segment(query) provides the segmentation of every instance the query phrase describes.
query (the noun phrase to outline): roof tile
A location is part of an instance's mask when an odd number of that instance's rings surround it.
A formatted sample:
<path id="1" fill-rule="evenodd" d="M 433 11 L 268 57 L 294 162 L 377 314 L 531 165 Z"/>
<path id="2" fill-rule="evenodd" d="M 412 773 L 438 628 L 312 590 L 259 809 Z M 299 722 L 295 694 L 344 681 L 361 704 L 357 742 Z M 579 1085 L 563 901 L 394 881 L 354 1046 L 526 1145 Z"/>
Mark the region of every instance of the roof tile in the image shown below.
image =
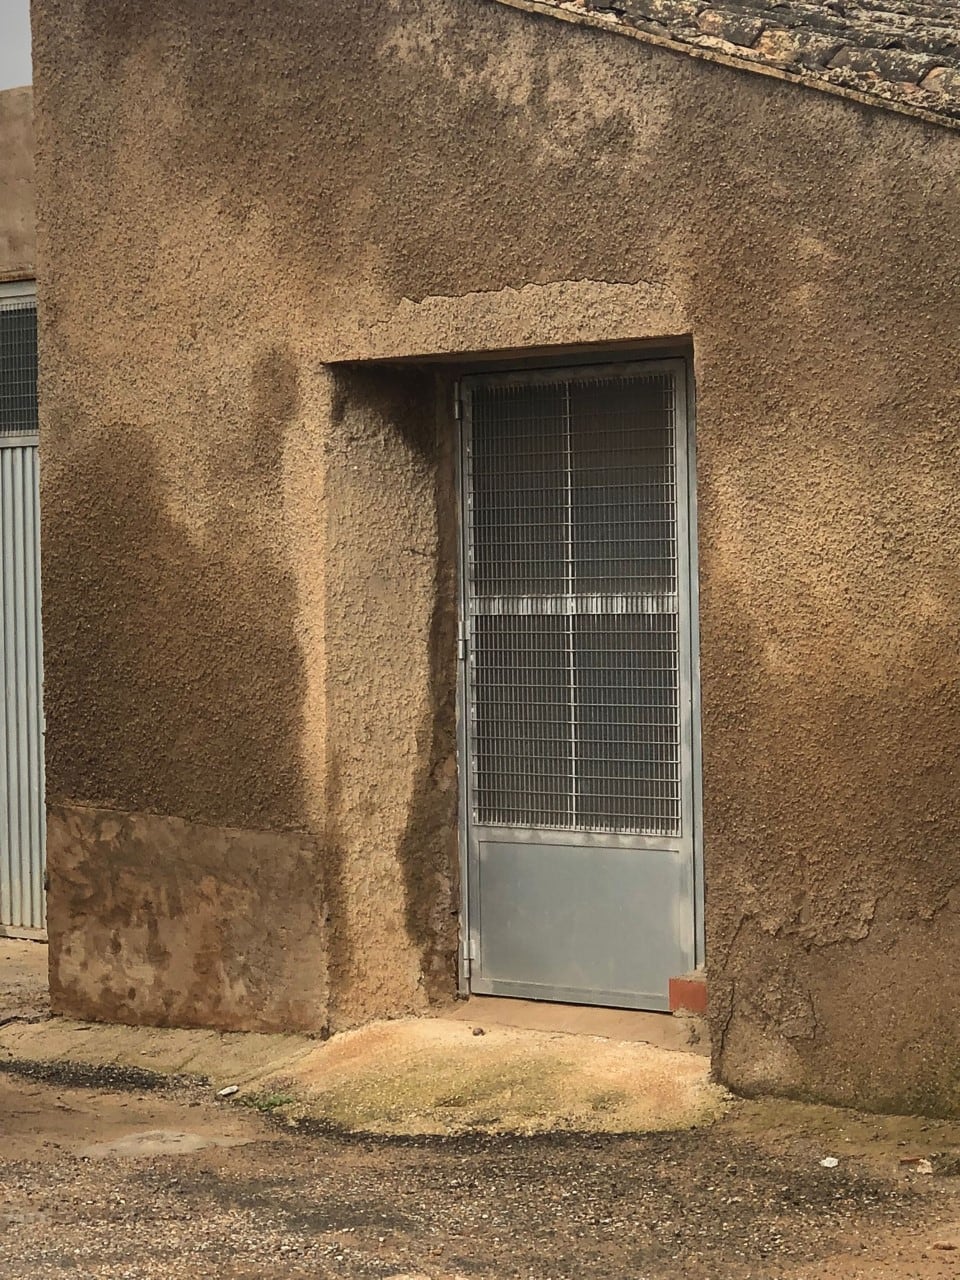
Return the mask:
<path id="1" fill-rule="evenodd" d="M 960 121 L 960 4 L 955 0 L 538 0 L 549 7 L 587 11 L 656 36 L 663 35 L 682 44 L 721 51 L 750 65 L 764 64 L 798 74 L 812 84 L 837 85 L 874 96 L 886 104 L 920 107 L 946 118 Z"/>

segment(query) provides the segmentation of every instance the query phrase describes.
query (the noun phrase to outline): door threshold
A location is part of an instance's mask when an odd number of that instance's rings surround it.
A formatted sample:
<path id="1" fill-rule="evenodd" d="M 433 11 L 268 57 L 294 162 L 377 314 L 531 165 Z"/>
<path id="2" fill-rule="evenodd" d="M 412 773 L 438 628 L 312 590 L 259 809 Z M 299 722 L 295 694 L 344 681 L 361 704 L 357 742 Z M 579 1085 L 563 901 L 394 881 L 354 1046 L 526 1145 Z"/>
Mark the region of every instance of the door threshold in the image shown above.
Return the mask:
<path id="1" fill-rule="evenodd" d="M 695 1016 L 538 1001 L 509 997 L 472 995 L 443 1016 L 452 1020 L 471 1023 L 480 1027 L 503 1027 L 561 1034 L 592 1036 L 624 1042 L 644 1042 L 659 1048 L 710 1056 L 710 1045 L 705 1019 Z"/>

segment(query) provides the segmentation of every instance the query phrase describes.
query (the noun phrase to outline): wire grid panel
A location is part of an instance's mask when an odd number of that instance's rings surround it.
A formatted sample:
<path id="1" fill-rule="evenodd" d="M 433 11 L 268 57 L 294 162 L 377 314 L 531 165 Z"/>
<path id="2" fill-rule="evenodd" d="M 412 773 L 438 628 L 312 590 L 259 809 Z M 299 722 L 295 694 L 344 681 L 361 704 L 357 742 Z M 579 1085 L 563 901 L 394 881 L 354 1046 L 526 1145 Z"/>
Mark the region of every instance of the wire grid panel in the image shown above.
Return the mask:
<path id="1" fill-rule="evenodd" d="M 5 436 L 36 433 L 38 429 L 37 382 L 37 325 L 35 301 L 30 297 L 0 298 L 0 437 Z"/>
<path id="2" fill-rule="evenodd" d="M 682 776 L 678 516 L 678 424 L 676 372 L 662 369 L 655 372 L 485 384 L 474 389 L 467 460 L 467 609 L 471 638 L 469 671 L 472 818 L 477 825 L 673 837 L 682 834 Z"/>

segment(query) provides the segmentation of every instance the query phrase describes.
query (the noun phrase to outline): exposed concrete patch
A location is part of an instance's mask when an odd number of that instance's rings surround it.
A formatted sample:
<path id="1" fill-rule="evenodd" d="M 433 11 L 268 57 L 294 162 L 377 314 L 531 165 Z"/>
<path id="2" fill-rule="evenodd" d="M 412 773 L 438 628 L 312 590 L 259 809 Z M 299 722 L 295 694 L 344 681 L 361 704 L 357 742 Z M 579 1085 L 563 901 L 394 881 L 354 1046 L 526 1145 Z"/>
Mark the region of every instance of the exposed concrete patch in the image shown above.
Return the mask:
<path id="1" fill-rule="evenodd" d="M 179 1026 L 201 1025 L 267 1031 L 291 1028 L 320 1032 L 325 1026 L 326 963 L 321 892 L 315 875 L 316 849 L 311 837 L 297 833 L 245 831 L 208 826 L 160 816 L 51 805 L 48 818 L 47 864 L 60 889 L 50 900 L 52 1009 L 105 1019 Z"/>
<path id="2" fill-rule="evenodd" d="M 116 1155 L 138 1151 L 140 1155 L 188 1155 L 188 1147 L 231 1147 L 256 1141 L 263 1136 L 259 1117 L 247 1110 L 198 1106 L 203 1094 L 181 1085 L 162 1091 L 115 1089 L 107 1077 L 95 1088 L 28 1076 L 0 1076 L 0 1113 L 3 1117 L 2 1157 L 7 1160 L 61 1160 L 100 1154 L 91 1148 L 119 1146 Z M 153 1137 L 154 1151 L 147 1150 L 146 1137 Z M 172 1142 L 172 1134 L 181 1135 L 179 1143 Z M 2 1222 L 4 1205 L 0 1205 L 0 1227 Z"/>
<path id="3" fill-rule="evenodd" d="M 533 283 L 517 288 L 470 292 L 460 296 L 428 296 L 419 301 L 405 297 L 384 317 L 332 330 L 326 360 L 393 359 L 435 354 L 533 347 L 558 344 L 571 345 L 679 337 L 689 333 L 689 322 L 680 299 L 664 284 L 653 281 L 615 282 L 583 279 Z"/>
<path id="4" fill-rule="evenodd" d="M 510 998 L 473 996 L 468 1000 L 459 1002 L 448 1016 L 451 1020 L 485 1027 L 509 1027 L 534 1031 L 596 1037 L 625 1042 L 642 1042 L 657 1048 L 710 1055 L 709 1037 L 705 1020 L 695 1015 L 678 1015 Z"/>
<path id="5" fill-rule="evenodd" d="M 0 1030 L 0 1062 L 7 1057 L 28 1061 L 93 1063 L 99 1067 L 133 1067 L 163 1075 L 207 1077 L 216 1087 L 232 1083 L 251 1083 L 277 1071 L 292 1071 L 297 1061 L 315 1049 L 317 1042 L 303 1035 L 276 1035 L 249 1033 L 225 1033 L 196 1029 L 167 1029 L 81 1022 L 57 1018 L 41 1024 L 12 1024 Z"/>

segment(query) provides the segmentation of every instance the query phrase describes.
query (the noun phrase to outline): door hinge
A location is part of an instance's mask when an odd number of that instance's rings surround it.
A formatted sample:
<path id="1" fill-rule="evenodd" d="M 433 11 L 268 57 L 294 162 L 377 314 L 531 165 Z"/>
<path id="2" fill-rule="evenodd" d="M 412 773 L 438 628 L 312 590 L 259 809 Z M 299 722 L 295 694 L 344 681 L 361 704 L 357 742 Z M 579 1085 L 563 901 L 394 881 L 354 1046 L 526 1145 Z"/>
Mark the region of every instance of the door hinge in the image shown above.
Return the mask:
<path id="1" fill-rule="evenodd" d="M 467 649 L 469 638 L 469 626 L 467 620 L 461 618 L 458 623 L 457 650 L 458 662 L 465 662 L 467 655 Z"/>
<path id="2" fill-rule="evenodd" d="M 461 975 L 463 979 L 468 980 L 471 976 L 473 963 L 478 959 L 477 945 L 475 939 L 469 936 L 464 938 L 462 943 L 460 960 L 461 966 Z"/>
<path id="3" fill-rule="evenodd" d="M 454 397 L 454 419 L 459 422 L 462 418 L 462 403 L 458 390 Z"/>

